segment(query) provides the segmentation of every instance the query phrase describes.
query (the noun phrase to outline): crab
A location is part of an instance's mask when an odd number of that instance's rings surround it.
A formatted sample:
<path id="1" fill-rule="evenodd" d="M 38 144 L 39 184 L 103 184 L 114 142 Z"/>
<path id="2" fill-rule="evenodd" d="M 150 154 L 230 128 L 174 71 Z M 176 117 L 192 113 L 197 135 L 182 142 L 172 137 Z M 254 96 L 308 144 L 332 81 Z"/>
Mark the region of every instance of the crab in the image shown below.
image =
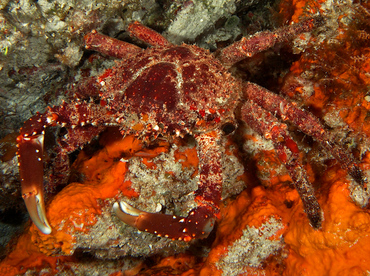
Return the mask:
<path id="1" fill-rule="evenodd" d="M 118 126 L 122 135 L 133 134 L 143 137 L 150 143 L 160 136 L 170 140 L 175 136 L 191 135 L 196 139 L 199 162 L 199 181 L 195 196 L 197 206 L 184 217 L 159 213 L 151 213 L 137 209 L 123 201 L 115 202 L 112 207 L 116 215 L 125 223 L 158 236 L 187 241 L 207 237 L 212 230 L 216 220 L 220 215 L 220 206 L 222 186 L 222 167 L 221 162 L 224 152 L 224 136 L 234 133 L 239 121 L 243 121 L 258 133 L 272 141 L 278 157 L 286 167 L 299 194 L 309 222 L 314 229 L 320 229 L 323 218 L 323 214 L 300 158 L 300 152 L 296 143 L 287 131 L 287 125 L 280 121 L 289 121 L 304 133 L 311 136 L 333 155 L 359 185 L 366 187 L 366 178 L 353 157 L 332 141 L 330 134 L 315 116 L 280 96 L 256 84 L 235 78 L 228 69 L 238 62 L 270 47 L 279 42 L 291 40 L 301 33 L 309 32 L 321 24 L 322 18 L 318 16 L 271 31 L 264 31 L 236 42 L 225 48 L 213 53 L 193 45 L 173 45 L 163 36 L 138 22 L 129 23 L 128 30 L 130 35 L 152 46 L 146 49 L 92 31 L 85 36 L 85 48 L 119 59 L 114 67 L 106 70 L 99 76 L 91 77 L 73 89 L 76 100 L 51 107 L 43 114 L 38 113 L 25 122 L 17 139 L 19 167 L 23 198 L 32 220 L 43 234 L 50 234 L 52 230 L 46 217 L 43 190 L 43 154 L 45 129 L 52 126 L 61 126 L 67 130 L 59 149 L 60 160 L 66 160 L 67 155 L 90 141 L 109 126 Z"/>

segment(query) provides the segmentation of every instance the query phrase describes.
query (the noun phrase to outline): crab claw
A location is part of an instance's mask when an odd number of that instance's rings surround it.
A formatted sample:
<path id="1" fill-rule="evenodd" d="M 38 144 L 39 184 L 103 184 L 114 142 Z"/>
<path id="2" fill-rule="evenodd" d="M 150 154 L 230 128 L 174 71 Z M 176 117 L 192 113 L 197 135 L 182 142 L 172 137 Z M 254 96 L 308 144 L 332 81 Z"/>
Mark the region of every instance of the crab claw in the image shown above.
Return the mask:
<path id="1" fill-rule="evenodd" d="M 187 242 L 193 239 L 206 238 L 213 229 L 215 221 L 215 217 L 211 208 L 204 206 L 200 206 L 192 210 L 187 217 L 182 217 L 157 213 L 150 213 L 135 208 L 124 202 L 120 202 L 119 205 L 116 201 L 113 206 L 114 211 L 118 217 L 120 219 L 127 224 L 137 228 L 138 230 L 152 233 L 162 237 L 187 241 Z"/>
<path id="2" fill-rule="evenodd" d="M 45 234 L 50 234 L 52 230 L 46 218 L 43 193 L 43 143 L 44 137 L 43 133 L 38 135 L 28 136 L 21 135 L 17 138 L 18 146 L 18 154 L 19 170 L 21 181 L 22 196 L 25 202 L 29 215 L 36 226 Z"/>

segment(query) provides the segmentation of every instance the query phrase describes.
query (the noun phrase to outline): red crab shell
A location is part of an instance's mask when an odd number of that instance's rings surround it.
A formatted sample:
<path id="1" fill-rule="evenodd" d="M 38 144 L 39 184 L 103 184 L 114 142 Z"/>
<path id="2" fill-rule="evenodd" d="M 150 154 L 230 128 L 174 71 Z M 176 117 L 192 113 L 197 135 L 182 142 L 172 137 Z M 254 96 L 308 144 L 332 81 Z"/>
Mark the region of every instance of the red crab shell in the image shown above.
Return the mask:
<path id="1" fill-rule="evenodd" d="M 98 78 L 102 93 L 102 97 L 118 123 L 123 124 L 129 124 L 129 131 L 135 131 L 132 127 L 145 123 L 149 127 L 148 131 L 154 130 L 171 134 L 175 132 L 183 134 L 194 132 L 208 131 L 217 127 L 226 122 L 233 121 L 235 106 L 239 98 L 240 85 L 224 68 L 209 52 L 198 47 L 185 44 L 181 46 L 172 45 L 164 47 L 148 49 L 130 58 L 118 62 L 117 66 L 108 70 Z"/>

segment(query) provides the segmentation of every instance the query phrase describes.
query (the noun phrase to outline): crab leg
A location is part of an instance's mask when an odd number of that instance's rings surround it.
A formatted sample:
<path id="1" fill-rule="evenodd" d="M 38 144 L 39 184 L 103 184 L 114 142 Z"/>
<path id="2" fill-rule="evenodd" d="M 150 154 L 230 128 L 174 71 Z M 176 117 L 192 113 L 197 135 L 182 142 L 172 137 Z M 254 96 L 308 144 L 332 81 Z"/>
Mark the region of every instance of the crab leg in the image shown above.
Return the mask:
<path id="1" fill-rule="evenodd" d="M 124 222 L 140 230 L 152 233 L 162 237 L 187 241 L 207 237 L 213 228 L 215 220 L 219 212 L 219 204 L 221 196 L 222 174 L 221 158 L 222 154 L 219 144 L 220 136 L 219 131 L 211 131 L 213 132 L 197 135 L 196 139 L 198 143 L 198 148 L 200 164 L 200 176 L 198 189 L 195 193 L 198 206 L 189 212 L 188 217 L 182 217 L 158 213 L 150 213 L 136 209 L 124 202 L 115 203 L 113 207 L 115 214 Z"/>
<path id="2" fill-rule="evenodd" d="M 304 209 L 311 224 L 315 229 L 319 229 L 321 227 L 322 217 L 322 212 L 318 202 L 314 194 L 314 191 L 308 180 L 306 172 L 301 163 L 300 159 L 298 146 L 290 136 L 286 130 L 287 126 L 281 123 L 269 112 L 263 109 L 251 101 L 247 101 L 243 106 L 241 112 L 243 120 L 253 129 L 261 135 L 268 139 L 271 139 L 278 156 L 281 161 L 286 167 L 300 196 L 303 203 Z"/>
<path id="3" fill-rule="evenodd" d="M 280 28 L 274 31 L 264 31 L 256 34 L 248 38 L 243 37 L 242 39 L 223 49 L 219 52 L 217 56 L 223 65 L 227 66 L 231 66 L 236 63 L 248 57 L 250 57 L 257 53 L 267 49 L 271 47 L 277 43 L 290 40 L 295 37 L 299 34 L 310 31 L 321 24 L 322 17 L 319 16 L 288 26 Z"/>
<path id="4" fill-rule="evenodd" d="M 142 49 L 135 45 L 116 39 L 110 37 L 99 33 L 95 30 L 93 30 L 84 36 L 85 48 L 89 50 L 93 50 L 109 56 L 118 58 L 123 59 L 128 57 L 131 55 L 139 53 Z M 172 44 L 168 40 L 158 33 L 136 21 L 128 25 L 128 31 L 130 35 L 139 39 L 142 41 L 147 43 L 152 46 L 167 46 Z"/>
<path id="5" fill-rule="evenodd" d="M 130 24 L 129 25 L 127 30 L 130 34 L 130 35 L 139 39 L 142 41 L 147 43 L 152 46 L 167 46 L 172 44 L 164 37 L 160 34 L 153 30 L 143 25 L 140 22 L 136 21 Z"/>
<path id="6" fill-rule="evenodd" d="M 110 37 L 99 33 L 95 30 L 93 30 L 84 36 L 85 46 L 86 49 L 97 51 L 101 53 L 109 56 L 118 58 L 123 59 L 129 57 L 130 55 L 139 53 L 142 49 L 135 45 L 116 39 Z"/>
<path id="7" fill-rule="evenodd" d="M 363 187 L 366 187 L 367 180 L 362 171 L 356 163 L 351 155 L 344 151 L 337 145 L 330 140 L 332 140 L 329 134 L 322 125 L 317 118 L 308 112 L 301 109 L 292 103 L 264 88 L 250 82 L 243 84 L 245 85 L 244 92 L 246 97 L 256 103 L 263 108 L 269 111 L 284 120 L 289 120 L 303 132 L 317 140 L 323 147 L 329 151 L 337 161 L 341 164 L 342 168 L 346 169 L 355 181 Z"/>

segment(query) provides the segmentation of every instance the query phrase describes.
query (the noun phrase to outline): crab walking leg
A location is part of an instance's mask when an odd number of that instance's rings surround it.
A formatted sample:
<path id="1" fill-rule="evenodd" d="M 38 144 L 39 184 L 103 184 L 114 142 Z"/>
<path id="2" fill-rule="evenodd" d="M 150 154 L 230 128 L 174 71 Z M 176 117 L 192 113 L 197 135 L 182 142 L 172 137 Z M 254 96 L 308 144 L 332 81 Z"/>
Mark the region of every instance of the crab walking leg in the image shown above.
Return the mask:
<path id="1" fill-rule="evenodd" d="M 303 132 L 317 140 L 324 148 L 328 150 L 339 163 L 343 169 L 346 169 L 356 182 L 366 189 L 367 180 L 359 166 L 354 161 L 353 157 L 337 145 L 331 141 L 330 135 L 315 116 L 297 107 L 296 104 L 292 103 L 264 88 L 252 83 L 244 83 L 244 95 L 249 99 L 256 103 L 263 108 L 269 111 L 284 120 L 289 120 Z"/>
<path id="2" fill-rule="evenodd" d="M 268 139 L 272 140 L 276 152 L 280 160 L 286 167 L 294 183 L 295 187 L 299 194 L 303 203 L 304 209 L 311 224 L 315 229 L 319 229 L 321 227 L 322 217 L 322 212 L 318 202 L 314 194 L 314 191 L 307 177 L 306 172 L 300 161 L 299 150 L 297 145 L 290 136 L 286 130 L 287 126 L 281 123 L 269 112 L 250 101 L 247 101 L 243 106 L 241 112 L 243 120 L 253 129 L 261 135 Z"/>
<path id="3" fill-rule="evenodd" d="M 221 196 L 222 176 L 221 156 L 219 144 L 220 136 L 219 131 L 212 131 L 212 132 L 195 136 L 198 143 L 200 166 L 200 177 L 198 189 L 195 193 L 198 206 L 189 212 L 188 217 L 182 217 L 158 213 L 151 213 L 139 210 L 131 206 L 124 202 L 114 203 L 113 209 L 116 214 L 121 220 L 127 224 L 137 228 L 138 230 L 152 233 L 162 237 L 187 241 L 207 237 L 214 227 L 215 220 L 219 213 L 219 204 Z"/>
<path id="4" fill-rule="evenodd" d="M 223 49 L 216 55 L 223 65 L 230 66 L 248 57 L 250 57 L 257 53 L 267 49 L 271 47 L 275 44 L 280 42 L 287 41 L 291 40 L 299 34 L 306 32 L 308 32 L 322 24 L 322 16 L 317 16 L 295 24 L 288 26 L 280 28 L 274 31 L 264 31 L 256 34 L 248 38 L 244 37 L 242 39 Z"/>
<path id="5" fill-rule="evenodd" d="M 135 45 L 116 39 L 110 37 L 99 33 L 95 30 L 93 30 L 84 36 L 85 48 L 89 50 L 93 50 L 109 56 L 118 58 L 123 59 L 128 57 L 131 55 L 136 54 L 144 50 Z"/>
<path id="6" fill-rule="evenodd" d="M 109 56 L 118 58 L 123 59 L 130 57 L 129 56 L 137 54 L 144 50 L 139 47 L 135 45 L 116 39 L 110 37 L 99 33 L 95 30 L 93 30 L 84 36 L 85 48 L 89 50 L 93 50 Z M 152 46 L 167 46 L 172 44 L 168 40 L 158 33 L 136 21 L 128 25 L 128 31 L 130 35 L 135 37 L 147 43 Z"/>
<path id="7" fill-rule="evenodd" d="M 22 196 L 25 202 L 26 207 L 31 218 L 35 225 L 39 228 L 42 233 L 47 234 L 51 234 L 51 228 L 46 218 L 43 193 L 43 162 L 42 158 L 43 154 L 43 143 L 44 133 L 28 137 L 19 136 L 17 139 L 18 145 L 18 156 L 19 170 L 21 181 Z"/>
<path id="8" fill-rule="evenodd" d="M 140 22 L 136 21 L 134 22 L 129 24 L 127 31 L 131 34 L 130 35 L 139 39 L 142 41 L 147 43 L 152 46 L 168 46 L 172 44 L 164 37 L 160 34 L 153 30 L 143 25 Z"/>

